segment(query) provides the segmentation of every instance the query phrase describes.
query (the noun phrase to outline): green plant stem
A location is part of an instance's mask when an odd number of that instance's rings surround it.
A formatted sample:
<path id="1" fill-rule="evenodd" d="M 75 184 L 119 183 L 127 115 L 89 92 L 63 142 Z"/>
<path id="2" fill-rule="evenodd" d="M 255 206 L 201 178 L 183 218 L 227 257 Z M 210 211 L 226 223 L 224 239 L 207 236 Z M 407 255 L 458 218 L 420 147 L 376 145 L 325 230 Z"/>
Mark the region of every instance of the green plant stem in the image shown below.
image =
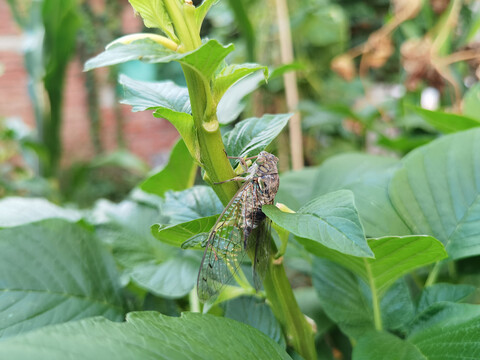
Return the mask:
<path id="1" fill-rule="evenodd" d="M 192 36 L 186 21 L 184 13 L 177 0 L 164 0 L 165 7 L 174 25 L 176 34 L 180 40 L 183 46 L 183 51 L 191 51 L 195 49 L 200 46 L 201 40 L 199 34 L 196 36 Z"/>
<path id="2" fill-rule="evenodd" d="M 271 262 L 266 274 L 263 284 L 274 315 L 280 323 L 287 338 L 288 343 L 304 358 L 308 360 L 317 358 L 314 340 L 314 333 L 312 327 L 308 322 L 298 306 L 284 268 L 282 262 Z M 276 253 L 276 248 L 271 251 Z"/>
<path id="3" fill-rule="evenodd" d="M 205 179 L 211 183 L 223 181 L 233 178 L 235 174 L 225 153 L 223 142 L 221 136 L 219 125 L 215 115 L 209 119 L 205 119 L 205 105 L 207 102 L 205 88 L 203 84 L 203 79 L 193 70 L 183 65 L 183 68 L 189 92 L 197 138 L 201 164 L 205 171 Z M 225 206 L 234 195 L 238 189 L 238 184 L 235 182 L 229 182 L 212 186 L 217 195 Z M 214 126 L 205 126 L 207 123 Z"/>
<path id="4" fill-rule="evenodd" d="M 369 284 L 372 296 L 372 306 L 373 310 L 374 320 L 375 329 L 378 331 L 382 331 L 383 328 L 381 314 L 379 298 L 377 289 L 376 288 L 373 276 L 371 272 L 371 269 L 366 259 L 364 259 L 365 267 L 367 271 L 369 280 Z"/>
<path id="5" fill-rule="evenodd" d="M 425 287 L 427 287 L 433 285 L 436 281 L 440 270 L 442 265 L 442 261 L 438 261 L 434 266 L 430 273 L 429 274 L 425 283 Z"/>

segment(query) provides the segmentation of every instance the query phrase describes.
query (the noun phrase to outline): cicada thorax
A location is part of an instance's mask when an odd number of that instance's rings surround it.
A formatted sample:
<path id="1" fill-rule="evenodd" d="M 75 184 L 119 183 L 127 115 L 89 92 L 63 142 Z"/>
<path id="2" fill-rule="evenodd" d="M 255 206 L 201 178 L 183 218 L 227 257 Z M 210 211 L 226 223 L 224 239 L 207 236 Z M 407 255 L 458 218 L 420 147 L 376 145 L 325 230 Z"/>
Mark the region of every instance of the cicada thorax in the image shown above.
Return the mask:
<path id="1" fill-rule="evenodd" d="M 244 195 L 245 199 L 252 199 L 249 201 L 244 201 L 242 210 L 244 222 L 243 226 L 244 238 L 244 246 L 247 247 L 247 240 L 253 230 L 259 226 L 265 218 L 265 215 L 262 211 L 262 205 L 273 204 L 275 196 L 277 192 L 279 184 L 279 178 L 277 172 L 273 173 L 268 173 L 253 178 L 251 183 L 246 187 Z"/>

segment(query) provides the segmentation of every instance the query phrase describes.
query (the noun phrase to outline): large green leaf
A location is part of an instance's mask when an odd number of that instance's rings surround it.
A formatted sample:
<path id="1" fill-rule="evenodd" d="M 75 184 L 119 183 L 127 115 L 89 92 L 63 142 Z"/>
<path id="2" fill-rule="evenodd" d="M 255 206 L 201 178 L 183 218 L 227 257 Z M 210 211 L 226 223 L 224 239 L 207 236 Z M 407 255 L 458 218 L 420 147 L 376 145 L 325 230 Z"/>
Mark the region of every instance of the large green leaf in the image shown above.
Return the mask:
<path id="1" fill-rule="evenodd" d="M 441 303 L 429 308 L 412 326 L 412 330 L 409 336 L 404 340 L 398 338 L 393 335 L 384 333 L 370 333 L 360 339 L 355 347 L 353 355 L 353 360 L 362 359 L 368 360 L 383 359 L 427 359 L 431 360 L 438 359 L 477 359 L 480 353 L 480 339 L 477 335 L 480 331 L 480 305 Z"/>
<path id="2" fill-rule="evenodd" d="M 161 170 L 146 179 L 140 186 L 143 191 L 157 195 L 162 196 L 169 190 L 178 191 L 183 190 L 193 185 L 197 169 L 197 167 L 189 153 L 184 141 L 183 140 L 179 140 L 172 150 L 167 165 Z"/>
<path id="3" fill-rule="evenodd" d="M 354 338 L 358 338 L 366 331 L 374 329 L 373 318 L 371 306 L 367 301 L 363 294 L 362 287 L 362 283 L 356 276 L 346 269 L 336 264 L 324 259 L 315 259 L 312 271 L 312 281 L 318 295 L 320 303 L 329 318 L 335 322 L 345 334 Z"/>
<path id="4" fill-rule="evenodd" d="M 315 249 L 314 254 L 334 261 L 350 270 L 365 281 L 370 287 L 372 292 L 376 292 L 381 297 L 386 290 L 391 285 L 402 276 L 419 267 L 424 266 L 443 259 L 447 257 L 446 251 L 441 243 L 433 237 L 427 236 L 406 236 L 404 237 L 387 237 L 375 239 L 369 239 L 368 244 L 373 252 L 375 258 L 361 258 L 345 254 L 326 247 L 319 244 Z"/>
<path id="5" fill-rule="evenodd" d="M 81 214 L 74 210 L 68 209 L 64 209 L 44 199 L 38 198 L 31 198 L 9 197 L 0 200 L 0 228 L 5 227 L 11 227 L 47 219 L 52 218 L 62 219 L 75 222 L 81 219 Z"/>
<path id="6" fill-rule="evenodd" d="M 321 305 L 325 312 L 341 329 L 345 334 L 356 339 L 360 338 L 364 333 L 375 329 L 372 305 L 372 294 L 366 283 L 353 273 L 329 260 L 316 258 L 313 264 L 313 284 L 317 292 Z M 413 302 L 411 298 L 405 281 L 399 280 L 385 293 L 380 302 L 380 314 L 382 319 L 383 327 L 390 330 L 402 330 L 415 314 Z"/>
<path id="7" fill-rule="evenodd" d="M 373 254 L 367 244 L 354 202 L 353 195 L 349 190 L 341 190 L 317 198 L 306 204 L 295 213 L 282 212 L 276 207 L 272 205 L 267 205 L 262 208 L 263 212 L 273 221 L 281 227 L 301 238 L 299 241 L 311 252 L 315 254 L 322 251 L 325 246 L 343 253 L 355 256 L 362 256 L 373 257 Z"/>
<path id="8" fill-rule="evenodd" d="M 113 204 L 102 201 L 95 211 L 96 216 L 109 218 L 104 220 L 101 225 L 97 225 L 97 232 L 102 240 L 111 246 L 112 252 L 118 264 L 122 266 L 125 274 L 139 287 L 160 296 L 168 298 L 176 298 L 183 297 L 191 291 L 195 283 L 201 255 L 192 251 L 183 251 L 176 247 L 168 246 L 172 241 L 159 242 L 151 235 L 150 228 L 152 224 L 159 221 L 167 222 L 168 218 L 162 217 L 157 209 L 131 201 L 126 200 L 118 204 Z"/>
<path id="9" fill-rule="evenodd" d="M 446 246 L 449 256 L 454 259 L 476 255 L 480 254 L 480 227 L 478 221 L 480 214 L 480 129 L 476 129 L 443 137 L 423 147 L 417 149 L 404 158 L 403 167 L 396 172 L 391 182 L 389 190 L 391 200 L 398 213 L 410 227 L 413 233 L 420 234 L 428 234 L 436 237 Z"/>
<path id="10" fill-rule="evenodd" d="M 418 303 L 417 312 L 419 313 L 425 310 L 430 306 L 440 302 L 458 302 L 464 299 L 473 293 L 477 289 L 473 286 L 464 284 L 457 284 L 437 283 L 439 284 L 434 284 L 423 289 L 420 299 Z"/>
<path id="11" fill-rule="evenodd" d="M 163 30 L 165 34 L 172 39 L 177 39 L 173 26 L 172 22 L 166 10 L 165 5 L 163 0 L 129 0 L 130 3 L 135 10 L 135 11 L 139 13 L 143 19 L 145 26 L 151 28 L 159 28 Z"/>
<path id="12" fill-rule="evenodd" d="M 249 296 L 243 296 L 229 301 L 225 303 L 225 311 L 224 316 L 249 325 L 259 330 L 284 347 L 286 346 L 285 339 L 282 332 L 281 326 L 275 317 L 270 307 L 262 300 Z"/>
<path id="13" fill-rule="evenodd" d="M 306 168 L 299 171 L 295 171 L 282 174 L 280 181 L 280 187 L 276 198 L 278 202 L 283 202 L 295 211 L 311 199 L 330 192 L 342 189 L 350 190 L 354 193 L 356 206 L 367 236 L 372 237 L 393 235 L 410 235 L 410 230 L 396 212 L 392 205 L 388 195 L 388 185 L 390 180 L 399 164 L 398 160 L 394 158 L 352 153 L 335 156 L 328 159 L 319 167 Z"/>
<path id="14" fill-rule="evenodd" d="M 394 209 L 388 196 L 388 185 L 399 163 L 395 158 L 352 153 L 340 155 L 327 159 L 318 169 L 311 196 L 316 197 L 334 191 L 342 189 L 350 190 L 354 193 L 356 206 L 365 229 L 366 235 L 370 237 L 387 236 L 409 235 L 410 231 Z"/>
<path id="15" fill-rule="evenodd" d="M 246 119 L 236 124 L 234 128 L 223 136 L 226 151 L 229 156 L 237 156 L 242 157 L 258 155 L 258 153 L 266 148 L 278 135 L 287 124 L 292 114 L 280 114 L 272 115 L 268 114 L 260 118 L 252 118 Z"/>
<path id="16" fill-rule="evenodd" d="M 224 46 L 215 40 L 209 40 L 193 51 L 186 53 L 181 53 L 168 49 L 152 40 L 148 39 L 141 39 L 128 44 L 116 44 L 107 48 L 107 50 L 86 62 L 84 70 L 87 71 L 95 68 L 123 63 L 129 61 L 141 59 L 143 61 L 153 63 L 164 63 L 172 61 L 176 61 L 193 69 L 201 76 L 207 79 L 211 78 L 215 71 L 225 58 L 234 48 L 233 44 Z"/>
<path id="17" fill-rule="evenodd" d="M 251 359 L 255 358 L 274 359 L 290 359 L 286 352 L 265 334 L 249 326 L 230 319 L 215 316 L 190 313 L 183 313 L 180 318 L 166 316 L 153 312 L 128 313 L 126 323 L 114 323 L 102 318 L 96 318 L 45 328 L 32 333 L 6 340 L 0 343 L 0 357 L 12 360 L 21 359 L 52 360 L 68 358 L 72 360 L 81 359 L 156 359 L 225 359 L 225 355 L 230 359 Z"/>
<path id="18" fill-rule="evenodd" d="M 0 336 L 4 337 L 14 335 L 47 325 L 99 315 L 115 320 L 120 320 L 124 316 L 117 274 L 112 259 L 101 247 L 92 233 L 79 225 L 70 223 L 64 220 L 52 219 L 27 225 L 0 230 L 0 272 L 1 276 L 0 287 Z"/>
<path id="19" fill-rule="evenodd" d="M 306 167 L 297 171 L 290 171 L 280 174 L 280 186 L 275 198 L 276 202 L 282 203 L 286 205 L 291 209 L 295 211 L 312 199 L 312 193 L 316 185 L 317 174 L 319 171 L 319 167 Z"/>
<path id="20" fill-rule="evenodd" d="M 423 360 L 434 359 L 429 357 L 424 356 L 414 345 L 409 342 L 389 333 L 383 332 L 371 332 L 361 338 L 360 338 L 353 351 L 352 358 L 354 360 Z"/>
<path id="21" fill-rule="evenodd" d="M 480 305 L 467 304 L 440 303 L 429 308 L 413 325 L 407 340 L 413 344 L 429 359 L 477 359 L 480 355 L 480 319 Z"/>
<path id="22" fill-rule="evenodd" d="M 419 114 L 429 123 L 433 126 L 440 131 L 444 133 L 449 133 L 461 131 L 480 126 L 480 122 L 476 119 L 465 116 L 455 114 L 451 113 L 447 113 L 442 111 L 433 111 L 425 109 L 419 107 L 415 107 L 414 110 Z"/>
<path id="23" fill-rule="evenodd" d="M 129 200 L 125 200 L 117 204 L 104 200 L 97 202 L 91 218 L 97 220 L 96 227 L 96 231 L 103 242 L 109 245 L 117 263 L 126 269 L 133 269 L 137 266 L 147 263 L 159 263 L 165 261 L 169 258 L 175 256 L 177 252 L 174 248 L 167 246 L 155 240 L 150 231 L 150 227 L 153 223 L 160 222 L 167 222 L 168 218 L 161 216 L 158 209 Z"/>

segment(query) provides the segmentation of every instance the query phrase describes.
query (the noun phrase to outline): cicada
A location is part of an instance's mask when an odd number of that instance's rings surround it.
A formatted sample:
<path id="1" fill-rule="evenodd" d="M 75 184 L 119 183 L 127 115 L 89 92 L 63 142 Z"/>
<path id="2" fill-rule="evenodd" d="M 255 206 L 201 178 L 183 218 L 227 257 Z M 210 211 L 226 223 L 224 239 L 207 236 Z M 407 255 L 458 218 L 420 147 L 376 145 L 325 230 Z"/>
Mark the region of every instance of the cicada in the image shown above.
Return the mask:
<path id="1" fill-rule="evenodd" d="M 235 275 L 246 253 L 253 254 L 252 268 L 255 287 L 259 288 L 266 271 L 270 254 L 270 238 L 268 234 L 268 224 L 265 220 L 265 215 L 261 210 L 263 205 L 272 204 L 279 186 L 279 179 L 277 167 L 278 158 L 263 150 L 259 155 L 251 158 L 256 158 L 255 164 L 246 169 L 246 177 L 236 177 L 228 181 L 243 181 L 242 185 L 220 215 L 208 236 L 202 261 L 197 280 L 197 291 L 199 299 L 204 302 L 218 295 L 220 291 Z"/>

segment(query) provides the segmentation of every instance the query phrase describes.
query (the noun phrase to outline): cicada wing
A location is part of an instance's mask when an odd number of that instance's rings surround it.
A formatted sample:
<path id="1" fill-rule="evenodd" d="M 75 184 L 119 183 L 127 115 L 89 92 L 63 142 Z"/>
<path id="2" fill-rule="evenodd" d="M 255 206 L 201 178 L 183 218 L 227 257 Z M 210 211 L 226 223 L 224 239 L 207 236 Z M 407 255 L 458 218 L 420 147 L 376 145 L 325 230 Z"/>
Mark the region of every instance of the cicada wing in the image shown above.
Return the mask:
<path id="1" fill-rule="evenodd" d="M 271 237 L 271 220 L 265 219 L 259 226 L 257 231 L 252 235 L 256 235 L 255 240 L 255 254 L 253 262 L 253 276 L 255 288 L 258 290 L 261 288 L 263 280 L 267 271 L 268 267 L 270 263 L 271 245 L 272 238 Z"/>
<path id="2" fill-rule="evenodd" d="M 265 216 L 261 210 L 262 203 L 261 196 L 261 190 L 255 181 L 245 192 L 243 197 L 244 207 L 244 228 L 246 229 L 244 235 L 248 237 L 244 239 L 246 246 L 246 250 L 252 258 L 252 269 L 255 288 L 259 290 L 266 272 L 270 255 L 270 222 L 265 222 Z"/>
<path id="3" fill-rule="evenodd" d="M 217 296 L 223 287 L 231 281 L 232 277 L 236 274 L 245 254 L 243 240 L 244 236 L 242 226 L 243 222 L 242 217 L 242 187 L 220 216 L 209 235 L 197 280 L 197 291 L 199 299 L 203 302 Z"/>

